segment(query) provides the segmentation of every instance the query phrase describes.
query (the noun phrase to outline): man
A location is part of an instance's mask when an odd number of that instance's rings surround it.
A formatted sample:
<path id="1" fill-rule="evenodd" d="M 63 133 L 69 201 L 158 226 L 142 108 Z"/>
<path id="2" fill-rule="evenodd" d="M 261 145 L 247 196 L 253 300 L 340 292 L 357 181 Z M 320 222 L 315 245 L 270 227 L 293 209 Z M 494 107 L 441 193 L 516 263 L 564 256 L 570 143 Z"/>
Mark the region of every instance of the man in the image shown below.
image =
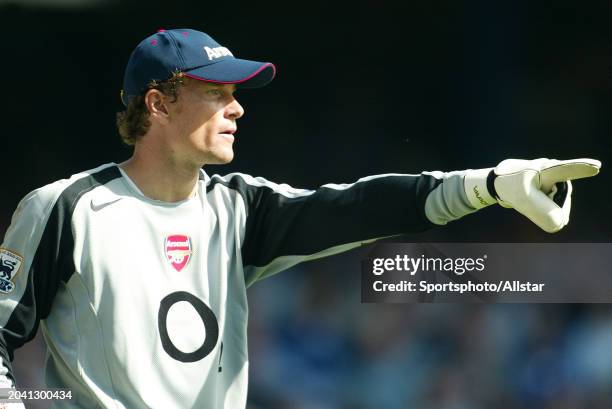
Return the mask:
<path id="1" fill-rule="evenodd" d="M 531 161 L 509 160 L 492 169 L 400 175 L 392 174 L 367 177 L 352 184 L 327 184 L 316 190 L 297 189 L 240 173 L 209 176 L 202 170 L 203 165 L 228 163 L 232 160 L 234 135 L 244 110 L 234 96 L 236 89 L 266 86 L 275 76 L 274 64 L 236 59 L 228 49 L 200 31 L 183 29 L 161 30 L 142 41 L 133 52 L 126 68 L 122 97 L 127 109 L 117 117 L 122 140 L 134 147 L 133 157 L 121 164 L 110 163 L 35 190 L 20 202 L 0 250 L 2 273 L 0 280 L 0 347 L 3 385 L 15 386 L 10 366 L 13 350 L 33 338 L 40 322 L 50 352 L 45 374 L 49 387 L 71 390 L 72 400 L 56 400 L 58 408 L 245 408 L 247 392 L 247 287 L 256 281 L 302 262 L 344 251 L 375 239 L 439 226 L 496 202 L 518 210 L 548 232 L 558 231 L 568 222 L 572 179 L 596 175 L 601 163 L 588 159 L 565 161 L 542 159 Z"/>

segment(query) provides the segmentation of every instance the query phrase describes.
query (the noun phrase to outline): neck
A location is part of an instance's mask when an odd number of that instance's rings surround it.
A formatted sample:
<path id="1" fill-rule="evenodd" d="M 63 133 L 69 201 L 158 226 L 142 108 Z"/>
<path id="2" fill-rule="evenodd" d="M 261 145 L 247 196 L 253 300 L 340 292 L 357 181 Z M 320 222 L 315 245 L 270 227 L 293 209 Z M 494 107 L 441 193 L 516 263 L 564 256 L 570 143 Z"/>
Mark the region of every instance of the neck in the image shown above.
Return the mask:
<path id="1" fill-rule="evenodd" d="M 131 158 L 119 165 L 142 192 L 146 196 L 152 199 L 168 202 L 175 202 L 189 199 L 195 195 L 201 167 L 179 162 L 163 152 L 159 152 L 137 145 Z"/>

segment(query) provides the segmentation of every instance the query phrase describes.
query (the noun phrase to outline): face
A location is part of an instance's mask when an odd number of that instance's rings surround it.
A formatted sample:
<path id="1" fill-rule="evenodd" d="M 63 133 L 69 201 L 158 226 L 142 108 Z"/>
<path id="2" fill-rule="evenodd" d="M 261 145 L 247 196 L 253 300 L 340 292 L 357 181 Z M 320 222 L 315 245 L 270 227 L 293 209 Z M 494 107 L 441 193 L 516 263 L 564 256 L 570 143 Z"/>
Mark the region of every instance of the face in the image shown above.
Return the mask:
<path id="1" fill-rule="evenodd" d="M 177 102 L 166 104 L 168 113 L 166 125 L 170 139 L 169 146 L 176 159 L 190 162 L 194 165 L 200 167 L 206 164 L 222 164 L 229 163 L 233 158 L 234 154 L 233 150 L 234 134 L 237 129 L 237 119 L 244 115 L 244 110 L 233 95 L 236 89 L 234 84 L 216 84 L 185 78 L 185 84 L 180 88 Z"/>

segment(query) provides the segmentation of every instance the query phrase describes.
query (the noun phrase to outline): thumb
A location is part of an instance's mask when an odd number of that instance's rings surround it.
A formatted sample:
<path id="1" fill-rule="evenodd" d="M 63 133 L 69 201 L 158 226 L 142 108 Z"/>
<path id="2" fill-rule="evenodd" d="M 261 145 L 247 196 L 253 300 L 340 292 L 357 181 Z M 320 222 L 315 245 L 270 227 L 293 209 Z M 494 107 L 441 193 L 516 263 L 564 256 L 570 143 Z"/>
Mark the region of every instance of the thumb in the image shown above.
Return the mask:
<path id="1" fill-rule="evenodd" d="M 601 162 L 595 159 L 582 158 L 562 161 L 556 160 L 551 160 L 540 169 L 540 189 L 545 193 L 549 193 L 555 183 L 595 176 L 598 174 L 601 167 Z"/>

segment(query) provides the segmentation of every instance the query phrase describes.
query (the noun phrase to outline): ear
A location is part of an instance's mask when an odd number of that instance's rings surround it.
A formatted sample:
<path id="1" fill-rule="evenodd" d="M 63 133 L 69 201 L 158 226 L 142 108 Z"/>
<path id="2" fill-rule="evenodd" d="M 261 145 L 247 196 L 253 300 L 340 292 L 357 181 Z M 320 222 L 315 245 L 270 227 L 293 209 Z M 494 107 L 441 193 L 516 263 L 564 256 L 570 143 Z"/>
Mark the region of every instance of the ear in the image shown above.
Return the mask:
<path id="1" fill-rule="evenodd" d="M 152 89 L 146 92 L 144 99 L 144 102 L 149 112 L 151 120 L 155 120 L 163 123 L 167 123 L 168 119 L 167 99 L 165 95 L 160 91 L 156 89 Z"/>

